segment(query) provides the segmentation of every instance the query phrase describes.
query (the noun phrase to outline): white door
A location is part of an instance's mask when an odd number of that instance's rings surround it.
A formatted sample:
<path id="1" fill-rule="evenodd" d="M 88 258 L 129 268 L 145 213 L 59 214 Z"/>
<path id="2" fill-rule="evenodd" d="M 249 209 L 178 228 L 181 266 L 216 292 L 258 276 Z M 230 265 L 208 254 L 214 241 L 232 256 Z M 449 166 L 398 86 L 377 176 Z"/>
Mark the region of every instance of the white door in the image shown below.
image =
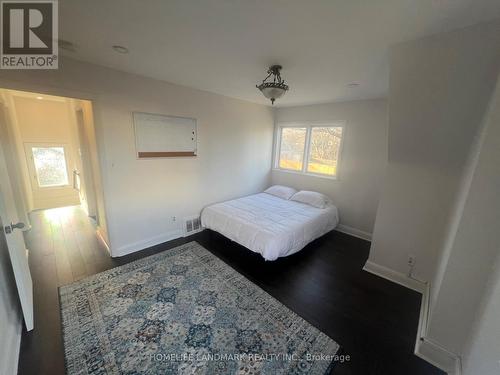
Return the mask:
<path id="1" fill-rule="evenodd" d="M 0 147 L 0 217 L 2 225 L 0 229 L 4 232 L 18 292 L 26 327 L 28 331 L 34 329 L 33 306 L 33 291 L 32 282 L 24 239 L 21 230 L 24 224 L 18 222 L 17 210 L 14 204 L 14 198 L 9 175 L 7 171 L 3 150 Z"/>
<path id="2" fill-rule="evenodd" d="M 71 153 L 67 144 L 53 143 L 25 143 L 25 152 L 27 156 L 28 166 L 31 177 L 34 207 L 36 209 L 44 209 L 75 205 L 80 205 L 80 200 L 78 192 L 74 186 L 75 181 L 74 176 L 74 171 L 69 168 L 73 163 L 70 157 Z"/>

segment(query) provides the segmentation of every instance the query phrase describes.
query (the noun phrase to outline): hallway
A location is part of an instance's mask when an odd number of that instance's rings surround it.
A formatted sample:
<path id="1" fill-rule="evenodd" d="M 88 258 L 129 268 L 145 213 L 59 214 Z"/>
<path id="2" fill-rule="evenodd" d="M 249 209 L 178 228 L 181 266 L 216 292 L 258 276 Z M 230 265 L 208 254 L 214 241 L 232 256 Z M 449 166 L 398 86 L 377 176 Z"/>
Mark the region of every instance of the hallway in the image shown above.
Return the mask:
<path id="1" fill-rule="evenodd" d="M 63 350 L 59 310 L 58 286 L 70 283 L 92 274 L 100 272 L 113 266 L 113 262 L 106 249 L 97 238 L 93 221 L 86 214 L 80 206 L 70 206 L 52 209 L 33 211 L 30 215 L 32 229 L 25 233 L 26 246 L 29 250 L 29 260 L 34 290 L 34 302 L 35 330 L 30 332 L 23 331 L 19 364 L 19 374 L 33 374 L 37 373 L 52 374 L 64 374 Z"/>

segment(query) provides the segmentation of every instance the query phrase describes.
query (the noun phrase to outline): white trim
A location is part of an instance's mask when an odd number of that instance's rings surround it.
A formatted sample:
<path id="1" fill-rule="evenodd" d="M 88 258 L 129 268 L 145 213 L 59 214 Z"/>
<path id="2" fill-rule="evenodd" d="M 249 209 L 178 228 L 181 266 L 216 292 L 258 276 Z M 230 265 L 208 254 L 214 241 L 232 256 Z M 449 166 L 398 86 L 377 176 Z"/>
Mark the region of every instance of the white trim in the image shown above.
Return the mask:
<path id="1" fill-rule="evenodd" d="M 303 167 L 301 172 L 305 174 L 308 173 L 308 167 L 310 156 L 311 142 L 312 128 L 313 127 L 310 126 L 306 127 L 306 134 L 304 151 L 303 158 Z"/>
<path id="2" fill-rule="evenodd" d="M 406 275 L 397 271 L 395 271 L 386 267 L 375 263 L 368 260 L 363 268 L 363 270 L 371 273 L 408 288 L 423 294 L 426 287 L 426 283 L 422 281 L 409 277 Z"/>
<path id="3" fill-rule="evenodd" d="M 149 238 L 144 240 L 139 241 L 126 245 L 117 248 L 111 255 L 113 257 L 118 257 L 122 256 L 138 251 L 178 238 L 183 237 L 183 231 L 179 229 L 175 229 Z"/>
<path id="4" fill-rule="evenodd" d="M 430 309 L 430 283 L 426 283 L 426 285 L 422 293 L 422 296 L 420 309 L 418 326 L 417 331 L 417 335 L 415 345 L 415 352 L 421 338 L 424 337 L 427 331 L 428 320 Z"/>
<path id="5" fill-rule="evenodd" d="M 106 249 L 110 256 L 111 256 L 111 251 L 109 246 L 104 237 L 102 229 L 99 225 L 96 230 L 96 234 L 98 239 L 101 243 Z"/>
<path id="6" fill-rule="evenodd" d="M 342 120 L 338 120 L 334 121 L 314 121 L 292 122 L 275 122 L 274 153 L 272 164 L 272 169 L 275 170 L 315 177 L 327 178 L 334 180 L 338 180 L 341 167 L 342 153 L 346 130 L 346 121 Z M 307 171 L 310 155 L 309 156 L 312 129 L 316 127 L 339 127 L 343 130 L 341 135 L 336 168 L 336 174 L 332 175 L 310 172 Z M 283 128 L 305 128 L 306 132 L 302 163 L 302 170 L 297 170 L 282 168 L 279 167 L 279 162 L 281 151 L 281 138 Z"/>
<path id="7" fill-rule="evenodd" d="M 277 171 L 281 172 L 294 174 L 299 175 L 303 175 L 315 177 L 332 180 L 338 180 L 338 179 L 337 175 L 333 176 L 325 174 L 319 174 L 315 173 L 298 171 L 289 169 L 281 168 L 272 168 L 273 171 Z"/>
<path id="8" fill-rule="evenodd" d="M 428 320 L 430 309 L 430 283 L 426 283 L 426 286 L 422 293 L 422 298 L 418 328 L 414 352 L 417 356 L 439 368 L 450 375 L 459 375 L 462 373 L 461 368 L 461 357 L 449 351 L 431 339 L 426 337 L 427 331 Z"/>
<path id="9" fill-rule="evenodd" d="M 417 356 L 444 371 L 450 375 L 461 375 L 461 358 L 456 354 L 451 352 L 433 340 L 427 337 L 427 329 L 430 306 L 430 283 L 421 281 L 410 277 L 404 274 L 372 262 L 368 260 L 362 270 L 364 270 L 398 284 L 418 292 L 422 294 L 422 298 L 416 339 L 414 352 Z"/>
<path id="10" fill-rule="evenodd" d="M 188 233 L 184 231 L 182 237 L 188 237 L 192 235 L 200 232 L 204 230 L 205 228 L 200 225 L 200 229 L 194 230 Z"/>
<path id="11" fill-rule="evenodd" d="M 459 356 L 450 352 L 432 340 L 424 337 L 418 340 L 418 344 L 415 348 L 415 355 L 444 371 L 449 375 L 461 375 L 461 361 Z"/>
<path id="12" fill-rule="evenodd" d="M 367 232 L 342 224 L 338 224 L 335 230 L 364 240 L 371 241 L 372 239 L 372 233 Z"/>

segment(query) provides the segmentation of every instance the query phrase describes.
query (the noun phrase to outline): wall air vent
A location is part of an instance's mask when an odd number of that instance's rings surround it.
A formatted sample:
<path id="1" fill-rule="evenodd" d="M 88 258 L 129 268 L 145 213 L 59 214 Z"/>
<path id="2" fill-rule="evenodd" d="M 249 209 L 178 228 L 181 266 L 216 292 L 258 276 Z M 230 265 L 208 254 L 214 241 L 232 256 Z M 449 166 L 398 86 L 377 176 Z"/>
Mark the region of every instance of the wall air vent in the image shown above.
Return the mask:
<path id="1" fill-rule="evenodd" d="M 199 232 L 203 229 L 201 225 L 201 220 L 199 216 L 194 216 L 196 217 L 189 217 L 184 219 L 185 224 L 184 226 L 184 230 L 185 236 L 186 236 Z"/>
<path id="2" fill-rule="evenodd" d="M 193 227 L 193 231 L 194 230 L 196 231 L 201 229 L 201 219 L 198 217 L 192 220 Z"/>

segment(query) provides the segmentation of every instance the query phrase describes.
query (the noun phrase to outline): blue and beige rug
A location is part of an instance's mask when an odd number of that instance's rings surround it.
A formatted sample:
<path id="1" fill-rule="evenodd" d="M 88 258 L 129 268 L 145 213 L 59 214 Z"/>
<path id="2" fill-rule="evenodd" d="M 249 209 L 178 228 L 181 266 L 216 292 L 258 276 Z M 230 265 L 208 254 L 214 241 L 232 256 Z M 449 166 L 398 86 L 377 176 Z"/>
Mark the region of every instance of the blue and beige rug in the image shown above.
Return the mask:
<path id="1" fill-rule="evenodd" d="M 60 288 L 60 295 L 67 374 L 324 374 L 329 372 L 339 347 L 337 343 L 308 323 L 197 243 L 191 243 L 100 273 L 88 278 Z"/>

